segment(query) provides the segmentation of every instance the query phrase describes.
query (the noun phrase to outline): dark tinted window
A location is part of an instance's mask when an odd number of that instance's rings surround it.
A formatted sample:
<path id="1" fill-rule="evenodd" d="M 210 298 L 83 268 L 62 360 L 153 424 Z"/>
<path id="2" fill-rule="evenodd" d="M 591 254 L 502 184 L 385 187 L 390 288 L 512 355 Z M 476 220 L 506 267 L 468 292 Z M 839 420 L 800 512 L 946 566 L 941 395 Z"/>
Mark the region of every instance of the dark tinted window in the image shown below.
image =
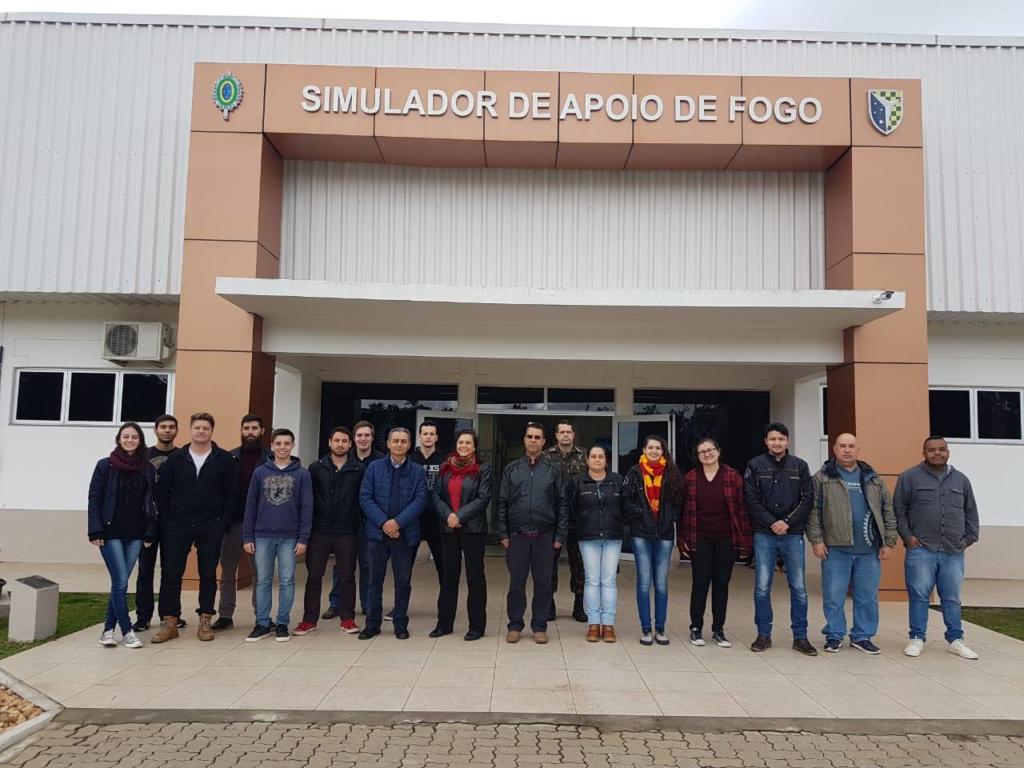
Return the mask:
<path id="1" fill-rule="evenodd" d="M 19 420 L 60 421 L 63 390 L 64 372 L 48 372 L 20 371 L 18 382 L 18 391 L 15 418 Z"/>
<path id="2" fill-rule="evenodd" d="M 477 399 L 480 406 L 513 410 L 522 410 L 543 409 L 545 405 L 544 389 L 540 387 L 513 387 L 479 386 L 477 394 Z"/>
<path id="3" fill-rule="evenodd" d="M 822 411 L 821 416 L 822 432 L 821 434 L 826 436 L 829 434 L 828 429 L 828 389 L 827 386 L 821 388 L 821 405 Z"/>
<path id="4" fill-rule="evenodd" d="M 122 380 L 121 421 L 150 422 L 167 410 L 167 400 L 168 378 L 166 374 L 125 373 Z"/>
<path id="5" fill-rule="evenodd" d="M 116 373 L 94 373 L 72 372 L 68 416 L 69 422 L 112 422 L 114 418 L 114 402 Z"/>
<path id="6" fill-rule="evenodd" d="M 1018 391 L 985 391 L 977 391 L 978 427 L 978 438 L 983 439 L 995 439 L 1018 440 L 1022 438 L 1021 425 L 1021 397 Z"/>
<path id="7" fill-rule="evenodd" d="M 938 435 L 949 438 L 971 438 L 970 392 L 966 390 L 929 390 L 930 434 Z"/>
<path id="8" fill-rule="evenodd" d="M 556 388 L 552 387 L 547 390 L 548 408 L 554 411 L 567 410 L 576 411 L 614 412 L 614 389 Z"/>

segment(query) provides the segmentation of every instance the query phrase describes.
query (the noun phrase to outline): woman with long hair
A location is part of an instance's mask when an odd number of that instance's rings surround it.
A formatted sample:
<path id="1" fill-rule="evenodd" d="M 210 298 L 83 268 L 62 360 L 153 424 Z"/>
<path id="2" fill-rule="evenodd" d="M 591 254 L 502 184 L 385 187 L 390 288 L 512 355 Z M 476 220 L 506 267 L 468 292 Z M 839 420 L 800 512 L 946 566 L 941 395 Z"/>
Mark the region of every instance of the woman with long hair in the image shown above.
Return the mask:
<path id="1" fill-rule="evenodd" d="M 609 471 L 610 455 L 607 448 L 595 444 L 586 454 L 587 470 L 572 482 L 573 511 L 585 573 L 583 600 L 589 623 L 586 641 L 616 643 L 615 623 L 617 596 L 617 570 L 623 535 L 623 479 L 619 474 Z"/>
<path id="2" fill-rule="evenodd" d="M 142 428 L 132 421 L 122 425 L 116 434 L 114 450 L 96 464 L 89 487 L 88 500 L 88 538 L 100 551 L 111 578 L 111 587 L 104 627 L 99 643 L 105 646 L 116 646 L 115 627 L 121 627 L 123 645 L 128 648 L 142 648 L 142 643 L 134 633 L 128 611 L 127 592 L 129 578 L 143 547 L 151 547 L 157 535 L 157 514 L 155 500 L 155 470 L 148 460 L 148 453 Z"/>
<path id="3" fill-rule="evenodd" d="M 487 591 L 484 567 L 484 555 L 487 532 L 487 514 L 492 492 L 492 469 L 490 465 L 480 463 L 477 453 L 477 433 L 470 428 L 457 432 L 455 448 L 442 465 L 433 492 L 433 499 L 442 534 L 442 584 L 437 603 L 437 625 L 428 635 L 434 638 L 450 634 L 453 630 L 463 559 L 466 567 L 468 630 L 464 637 L 465 641 L 476 641 L 485 634 Z"/>
<path id="4" fill-rule="evenodd" d="M 636 564 L 636 593 L 641 629 L 640 644 L 650 646 L 655 642 L 661 645 L 668 645 L 670 641 L 666 632 L 668 572 L 675 538 L 675 523 L 680 511 L 682 495 L 682 479 L 678 468 L 672 459 L 665 439 L 657 434 L 645 437 L 642 455 L 639 462 L 627 472 L 627 498 L 626 507 L 631 533 L 631 541 Z M 655 590 L 653 636 L 652 632 L 650 591 L 652 582 Z"/>
<path id="5" fill-rule="evenodd" d="M 732 647 L 724 632 L 729 582 L 737 555 L 748 556 L 752 550 L 752 531 L 745 503 L 743 477 L 737 470 L 720 462 L 721 450 L 719 443 L 711 437 L 703 437 L 696 445 L 697 466 L 683 477 L 684 502 L 680 519 L 678 543 L 681 552 L 690 557 L 692 564 L 692 584 L 690 604 L 690 643 L 696 646 L 705 646 L 702 631 L 709 587 L 712 591 L 712 640 L 720 647 Z"/>

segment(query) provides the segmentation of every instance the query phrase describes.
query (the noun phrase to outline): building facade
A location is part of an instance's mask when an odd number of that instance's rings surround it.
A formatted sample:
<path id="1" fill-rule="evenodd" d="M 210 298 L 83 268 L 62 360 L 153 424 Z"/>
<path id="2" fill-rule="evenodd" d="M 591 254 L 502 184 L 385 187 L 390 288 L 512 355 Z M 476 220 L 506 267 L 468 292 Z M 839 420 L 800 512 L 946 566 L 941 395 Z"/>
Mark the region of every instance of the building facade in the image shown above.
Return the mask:
<path id="1" fill-rule="evenodd" d="M 119 421 L 211 409 L 219 418 L 216 438 L 231 448 L 240 414 L 252 409 L 297 432 L 302 457 L 315 456 L 329 427 L 367 417 L 383 428 L 435 418 L 446 433 L 475 422 L 492 461 L 514 456 L 524 419 L 572 415 L 584 440 L 607 443 L 624 464 L 647 432 L 665 432 L 683 462 L 694 438 L 709 432 L 721 437 L 730 464 L 749 459 L 769 418 L 792 425 L 795 451 L 815 466 L 827 456 L 828 432 L 855 428 L 870 460 L 890 479 L 917 460 L 929 430 L 950 437 L 953 463 L 973 477 L 981 510 L 982 539 L 967 561 L 971 577 L 1023 578 L 1024 516 L 1008 478 L 1023 451 L 1024 299 L 1021 151 L 1014 132 L 1024 116 L 1019 40 L 570 28 L 534 28 L 285 20 L 11 15 L 0 17 L 0 98 L 14 107 L 0 119 L 0 405 L 0 507 L 3 560 L 90 561 L 82 511 L 92 462 L 108 451 Z M 140 358 L 115 362 L 123 342 Z"/>

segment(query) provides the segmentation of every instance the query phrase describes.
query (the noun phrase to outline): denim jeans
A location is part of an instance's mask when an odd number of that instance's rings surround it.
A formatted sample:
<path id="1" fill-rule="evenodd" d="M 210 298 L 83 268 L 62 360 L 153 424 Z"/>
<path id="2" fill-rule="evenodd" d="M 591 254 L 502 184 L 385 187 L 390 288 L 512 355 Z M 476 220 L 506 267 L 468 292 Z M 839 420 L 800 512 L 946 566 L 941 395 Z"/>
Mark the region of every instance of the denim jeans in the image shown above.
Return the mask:
<path id="1" fill-rule="evenodd" d="M 909 600 L 909 638 L 926 640 L 931 590 L 937 589 L 946 630 L 945 638 L 948 643 L 963 638 L 960 595 L 964 574 L 965 561 L 963 552 L 955 553 L 934 552 L 921 545 L 907 550 L 905 561 L 905 577 Z"/>
<path id="2" fill-rule="evenodd" d="M 127 592 L 130 575 L 136 564 L 144 543 L 140 540 L 105 539 L 100 551 L 111 578 L 111 587 L 104 626 L 104 630 L 111 630 L 119 626 L 123 634 L 131 631 L 132 627 L 128 609 Z"/>
<path id="3" fill-rule="evenodd" d="M 822 570 L 823 609 L 826 622 L 823 633 L 827 639 L 841 641 L 847 633 L 845 606 L 847 593 L 852 583 L 853 599 L 853 626 L 849 633 L 851 641 L 869 640 L 877 633 L 879 620 L 878 592 L 881 573 L 881 562 L 876 551 L 858 554 L 837 548 L 829 548 L 827 558 L 821 562 Z"/>
<path id="4" fill-rule="evenodd" d="M 256 587 L 256 623 L 262 626 L 269 626 L 272 603 L 272 587 L 276 560 L 279 573 L 278 609 L 276 623 L 285 626 L 289 624 L 290 615 L 294 599 L 296 558 L 295 551 L 297 538 L 257 538 L 255 542 L 256 550 L 255 554 L 257 578 Z"/>
<path id="5" fill-rule="evenodd" d="M 610 626 L 614 625 L 616 616 L 617 588 L 616 582 L 618 561 L 622 546 L 622 539 L 592 539 L 579 541 L 579 550 L 581 554 L 585 572 L 583 599 L 589 623 Z"/>
<path id="6" fill-rule="evenodd" d="M 403 531 L 397 539 L 384 536 L 383 540 L 369 539 L 364 532 L 362 537 L 365 541 L 368 569 L 367 614 L 365 629 L 380 632 L 383 616 L 383 589 L 388 561 L 391 561 L 394 586 L 393 628 L 396 633 L 408 629 L 408 609 L 411 593 L 411 574 L 415 550 L 409 543 Z"/>
<path id="7" fill-rule="evenodd" d="M 770 533 L 754 532 L 754 550 L 756 563 L 754 600 L 756 625 L 758 634 L 770 637 L 772 632 L 773 616 L 771 593 L 777 556 L 781 555 L 784 565 L 790 592 L 791 629 L 794 639 L 807 639 L 807 609 L 808 603 L 805 585 L 805 557 L 804 540 L 802 534 L 787 534 L 780 536 Z"/>
<path id="8" fill-rule="evenodd" d="M 632 546 L 636 564 L 636 596 L 641 629 L 646 632 L 651 630 L 650 591 L 653 580 L 655 595 L 655 607 L 654 628 L 660 631 L 665 629 L 668 599 L 667 587 L 669 566 L 674 542 L 667 540 L 655 540 L 633 537 Z"/>

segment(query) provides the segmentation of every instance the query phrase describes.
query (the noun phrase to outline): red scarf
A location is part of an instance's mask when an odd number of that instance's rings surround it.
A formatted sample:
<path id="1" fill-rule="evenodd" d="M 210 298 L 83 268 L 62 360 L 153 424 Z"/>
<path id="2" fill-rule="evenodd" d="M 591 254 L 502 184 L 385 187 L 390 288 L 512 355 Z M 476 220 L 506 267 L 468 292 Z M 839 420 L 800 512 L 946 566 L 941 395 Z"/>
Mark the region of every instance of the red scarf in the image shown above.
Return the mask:
<path id="1" fill-rule="evenodd" d="M 127 473 L 140 472 L 143 468 L 146 461 L 142 451 L 137 450 L 134 455 L 129 454 L 119 447 L 116 447 L 111 453 L 109 459 L 111 465 L 118 471 Z"/>
<path id="2" fill-rule="evenodd" d="M 450 503 L 453 513 L 457 513 L 461 504 L 461 495 L 463 482 L 466 477 L 476 475 L 479 470 L 479 464 L 476 457 L 475 452 L 469 456 L 464 458 L 453 452 L 448 457 L 440 469 L 441 479 L 447 481 Z"/>
<path id="3" fill-rule="evenodd" d="M 645 493 L 649 503 L 655 523 L 659 521 L 660 499 L 663 482 L 663 478 L 667 460 L 663 457 L 656 463 L 651 465 L 646 456 L 641 456 L 639 464 L 644 482 Z"/>

